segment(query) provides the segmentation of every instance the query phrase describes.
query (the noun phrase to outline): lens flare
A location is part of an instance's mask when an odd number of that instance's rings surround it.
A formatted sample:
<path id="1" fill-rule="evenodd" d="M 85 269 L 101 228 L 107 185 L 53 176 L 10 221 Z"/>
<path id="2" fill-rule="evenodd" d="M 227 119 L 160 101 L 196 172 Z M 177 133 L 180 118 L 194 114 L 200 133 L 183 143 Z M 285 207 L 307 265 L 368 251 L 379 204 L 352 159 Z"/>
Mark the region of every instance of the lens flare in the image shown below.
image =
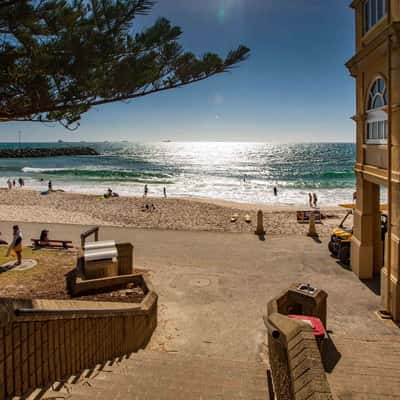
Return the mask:
<path id="1" fill-rule="evenodd" d="M 219 23 L 222 24 L 225 22 L 226 13 L 225 6 L 224 4 L 221 4 L 218 10 L 217 14 L 217 18 Z"/>

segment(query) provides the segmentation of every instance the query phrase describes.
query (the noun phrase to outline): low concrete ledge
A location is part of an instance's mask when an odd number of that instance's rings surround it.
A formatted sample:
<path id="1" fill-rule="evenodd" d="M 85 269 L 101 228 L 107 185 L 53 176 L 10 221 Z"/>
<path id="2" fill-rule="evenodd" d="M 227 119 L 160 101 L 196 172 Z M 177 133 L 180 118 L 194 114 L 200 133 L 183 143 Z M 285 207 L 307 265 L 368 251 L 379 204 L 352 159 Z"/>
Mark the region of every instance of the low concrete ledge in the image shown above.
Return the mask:
<path id="1" fill-rule="evenodd" d="M 277 400 L 299 400 L 310 399 L 329 400 L 333 399 L 324 368 L 317 342 L 311 326 L 304 322 L 288 318 L 288 314 L 295 314 L 312 316 L 320 318 L 326 328 L 327 308 L 327 294 L 322 290 L 315 289 L 309 292 L 300 289 L 302 285 L 294 284 L 287 290 L 283 292 L 268 303 L 268 315 L 263 318 L 268 331 L 268 349 L 275 393 Z"/>
<path id="2" fill-rule="evenodd" d="M 333 399 L 330 388 L 328 383 L 318 347 L 311 328 L 308 324 L 296 320 L 292 320 L 282 314 L 274 313 L 264 319 L 268 328 L 268 338 L 269 356 L 273 379 L 275 393 L 278 400 L 295 400 L 310 399 L 329 400 Z"/>
<path id="3" fill-rule="evenodd" d="M 133 274 L 129 275 L 124 275 L 112 277 L 108 277 L 95 279 L 82 279 L 76 276 L 74 282 L 70 286 L 70 291 L 73 296 L 77 296 L 101 290 L 108 290 L 126 285 L 132 283 L 139 286 L 143 289 L 146 294 L 148 290 L 147 284 L 143 278 L 142 274 Z"/>

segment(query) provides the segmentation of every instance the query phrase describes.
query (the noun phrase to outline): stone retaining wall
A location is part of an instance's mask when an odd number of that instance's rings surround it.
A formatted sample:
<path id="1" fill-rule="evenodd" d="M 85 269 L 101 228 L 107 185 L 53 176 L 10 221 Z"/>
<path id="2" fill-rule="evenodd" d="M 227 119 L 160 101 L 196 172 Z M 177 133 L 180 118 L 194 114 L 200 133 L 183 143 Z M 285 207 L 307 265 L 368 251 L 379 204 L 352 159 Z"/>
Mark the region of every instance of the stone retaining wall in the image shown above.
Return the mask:
<path id="1" fill-rule="evenodd" d="M 44 387 L 56 381 L 116 358 L 137 351 L 147 345 L 157 324 L 157 295 L 150 289 L 141 304 L 76 301 L 27 300 L 0 299 L 0 400 L 23 395 L 39 387 Z"/>

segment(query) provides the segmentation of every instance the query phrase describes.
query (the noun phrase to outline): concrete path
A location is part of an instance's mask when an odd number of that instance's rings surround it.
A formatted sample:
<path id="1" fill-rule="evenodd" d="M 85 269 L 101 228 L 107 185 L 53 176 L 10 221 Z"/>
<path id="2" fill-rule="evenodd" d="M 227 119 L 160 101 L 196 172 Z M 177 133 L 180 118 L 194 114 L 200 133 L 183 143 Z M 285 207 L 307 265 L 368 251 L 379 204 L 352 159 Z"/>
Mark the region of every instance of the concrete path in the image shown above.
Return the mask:
<path id="1" fill-rule="evenodd" d="M 307 237 L 271 238 L 261 241 L 255 235 L 245 234 L 145 230 L 114 228 L 101 228 L 100 238 L 131 242 L 135 245 L 136 265 L 150 272 L 151 278 L 160 297 L 159 327 L 151 344 L 152 350 L 176 351 L 236 360 L 259 361 L 259 355 L 263 350 L 265 331 L 262 317 L 266 312 L 267 301 L 294 282 L 307 282 L 328 291 L 328 328 L 336 334 L 358 336 L 400 334 L 399 328 L 390 323 L 386 323 L 377 318 L 375 311 L 380 309 L 380 297 L 329 256 L 326 241 L 320 244 Z M 51 238 L 72 240 L 79 245 L 79 234 L 88 227 L 73 225 L 45 225 L 24 223 L 21 227 L 26 238 L 38 236 L 41 229 L 49 228 Z M 10 232 L 12 223 L 0 223 L 0 230 L 4 234 Z"/>
<path id="2" fill-rule="evenodd" d="M 259 363 L 266 359 L 265 328 L 261 317 L 266 313 L 266 304 L 271 298 L 294 282 L 307 282 L 328 292 L 328 328 L 333 336 L 353 338 L 377 336 L 392 338 L 400 335 L 398 327 L 393 323 L 380 320 L 375 313 L 380 307 L 380 298 L 370 285 L 359 281 L 352 272 L 342 267 L 329 255 L 326 242 L 318 243 L 307 237 L 269 238 L 261 242 L 256 235 L 246 234 L 141 230 L 106 227 L 101 229 L 101 239 L 112 239 L 132 242 L 135 246 L 136 266 L 149 272 L 152 281 L 159 296 L 159 325 L 149 346 L 149 350 L 171 353 L 184 357 L 198 357 L 224 360 L 230 362 Z M 41 229 L 48 228 L 53 239 L 70 239 L 79 245 L 79 234 L 88 227 L 72 225 L 31 224 L 26 222 L 21 226 L 26 238 L 37 237 Z M 0 223 L 0 232 L 10 232 L 12 223 Z M 345 362 L 348 356 L 343 356 L 341 363 Z M 351 384 L 345 387 L 351 392 Z M 345 399 L 352 397 L 338 397 Z"/>
<path id="3" fill-rule="evenodd" d="M 331 371 L 327 374 L 329 383 L 333 393 L 336 398 L 342 400 L 379 400 L 383 399 L 400 400 L 400 338 L 391 336 L 350 337 L 346 336 L 333 336 L 333 342 L 338 356 L 334 357 L 330 360 L 335 360 L 330 367 Z"/>

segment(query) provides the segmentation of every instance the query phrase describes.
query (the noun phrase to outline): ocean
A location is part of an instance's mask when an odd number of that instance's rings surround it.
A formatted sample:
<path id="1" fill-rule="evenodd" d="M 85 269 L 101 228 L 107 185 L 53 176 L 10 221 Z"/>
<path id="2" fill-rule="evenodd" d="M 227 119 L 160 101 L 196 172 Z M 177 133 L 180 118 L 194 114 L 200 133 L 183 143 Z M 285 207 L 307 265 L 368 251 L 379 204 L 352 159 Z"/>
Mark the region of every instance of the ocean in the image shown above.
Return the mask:
<path id="1" fill-rule="evenodd" d="M 164 186 L 169 196 L 175 197 L 206 198 L 260 204 L 283 205 L 304 205 L 308 203 L 308 192 L 315 192 L 318 196 L 320 205 L 334 205 L 352 201 L 352 195 L 355 189 L 355 176 L 353 171 L 355 159 L 355 145 L 346 143 L 280 144 L 215 142 L 172 142 L 152 143 L 106 142 L 100 143 L 22 143 L 20 146 L 34 148 L 40 147 L 89 146 L 94 148 L 102 155 L 96 156 L 62 157 L 26 159 L 0 159 L 0 186 L 5 186 L 8 178 L 24 178 L 27 188 L 38 190 L 46 190 L 48 180 L 52 180 L 54 189 L 61 189 L 74 192 L 101 194 L 110 188 L 121 195 L 135 196 L 142 195 L 145 183 L 149 188 L 149 195 L 162 196 Z M 17 143 L 1 143 L 0 148 L 19 148 Z M 273 186 L 278 188 L 278 196 L 273 195 Z"/>

